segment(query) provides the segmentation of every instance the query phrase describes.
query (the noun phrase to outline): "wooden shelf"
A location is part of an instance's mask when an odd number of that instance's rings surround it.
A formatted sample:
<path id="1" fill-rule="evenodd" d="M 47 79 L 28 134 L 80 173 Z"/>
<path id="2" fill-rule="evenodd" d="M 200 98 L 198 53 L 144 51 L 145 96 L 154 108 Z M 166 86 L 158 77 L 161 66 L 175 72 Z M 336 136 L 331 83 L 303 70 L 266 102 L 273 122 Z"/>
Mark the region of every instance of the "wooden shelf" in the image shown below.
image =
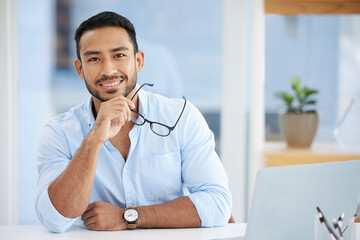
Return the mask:
<path id="1" fill-rule="evenodd" d="M 348 152 L 340 151 L 335 144 L 331 143 L 327 143 L 315 144 L 310 148 L 287 148 L 284 142 L 269 142 L 265 144 L 265 167 L 283 166 L 304 164 L 308 164 L 330 162 L 342 161 L 351 160 L 360 160 L 360 151 L 356 152 Z"/>
<path id="2" fill-rule="evenodd" d="M 294 15 L 303 14 L 360 14 L 360 0 L 265 0 L 265 13 L 268 14 Z"/>

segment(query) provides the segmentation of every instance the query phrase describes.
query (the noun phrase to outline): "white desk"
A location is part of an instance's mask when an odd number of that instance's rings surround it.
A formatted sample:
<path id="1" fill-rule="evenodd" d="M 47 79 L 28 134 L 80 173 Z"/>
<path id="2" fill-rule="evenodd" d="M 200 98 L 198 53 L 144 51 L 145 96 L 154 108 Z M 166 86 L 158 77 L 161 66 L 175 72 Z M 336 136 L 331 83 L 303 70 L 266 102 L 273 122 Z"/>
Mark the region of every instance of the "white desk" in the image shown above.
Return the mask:
<path id="1" fill-rule="evenodd" d="M 63 240 L 75 240 L 79 239 L 94 240 L 104 240 L 102 239 L 111 240 L 120 240 L 129 239 L 133 240 L 156 239 L 181 239 L 190 240 L 226 238 L 244 236 L 246 229 L 246 223 L 236 223 L 232 224 L 229 224 L 223 227 L 211 228 L 176 229 L 142 229 L 119 231 L 90 231 L 81 226 L 74 226 L 65 233 L 59 234 L 49 233 L 43 226 L 39 225 L 34 226 L 28 225 L 4 226 L 0 226 L 0 239 L 13 240 Z"/>

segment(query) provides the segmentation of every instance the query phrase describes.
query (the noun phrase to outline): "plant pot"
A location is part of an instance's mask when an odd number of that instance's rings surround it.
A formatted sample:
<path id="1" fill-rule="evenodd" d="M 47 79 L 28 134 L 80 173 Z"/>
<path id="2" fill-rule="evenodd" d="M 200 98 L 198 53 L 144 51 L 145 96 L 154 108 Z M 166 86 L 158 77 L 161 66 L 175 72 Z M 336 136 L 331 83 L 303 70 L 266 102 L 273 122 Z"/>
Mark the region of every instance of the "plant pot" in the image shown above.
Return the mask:
<path id="1" fill-rule="evenodd" d="M 298 147 L 305 148 L 310 147 L 312 143 L 317 131 L 319 115 L 315 113 L 287 113 L 282 115 L 281 114 L 280 122 L 280 126 L 282 129 L 284 138 L 289 148 L 290 147 Z"/>

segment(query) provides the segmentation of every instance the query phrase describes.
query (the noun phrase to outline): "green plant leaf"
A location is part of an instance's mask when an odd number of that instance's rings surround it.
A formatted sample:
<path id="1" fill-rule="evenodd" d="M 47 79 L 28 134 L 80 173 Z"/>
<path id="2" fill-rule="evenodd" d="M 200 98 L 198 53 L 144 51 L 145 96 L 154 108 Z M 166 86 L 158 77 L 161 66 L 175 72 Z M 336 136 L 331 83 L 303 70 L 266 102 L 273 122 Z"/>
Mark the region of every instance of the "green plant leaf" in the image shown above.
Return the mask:
<path id="1" fill-rule="evenodd" d="M 295 98 L 288 93 L 286 92 L 278 92 L 274 94 L 276 95 L 275 96 L 281 99 L 285 102 L 287 106 L 291 105 L 294 99 Z"/>
<path id="2" fill-rule="evenodd" d="M 316 104 L 316 100 L 309 100 L 305 102 L 304 101 L 303 105 L 312 105 Z"/>
<path id="3" fill-rule="evenodd" d="M 309 87 L 304 87 L 303 90 L 304 96 L 308 97 L 309 96 L 313 94 L 317 94 L 319 92 L 317 90 L 308 88 Z"/>
<path id="4" fill-rule="evenodd" d="M 318 91 L 314 89 L 311 89 L 305 86 L 306 87 L 301 87 L 301 78 L 298 76 L 294 76 L 296 77 L 291 78 L 290 82 L 292 88 L 295 93 L 296 94 L 292 95 L 287 92 L 283 91 L 275 93 L 275 96 L 279 98 L 284 101 L 287 107 L 287 112 L 290 113 L 316 113 L 316 110 L 305 110 L 306 105 L 315 105 L 317 100 L 309 99 L 309 96 L 318 93 Z"/>
<path id="5" fill-rule="evenodd" d="M 292 78 L 291 81 L 291 85 L 293 90 L 295 91 L 297 98 L 300 98 L 301 94 L 301 87 L 300 89 L 301 80 L 299 76 L 296 76 Z"/>

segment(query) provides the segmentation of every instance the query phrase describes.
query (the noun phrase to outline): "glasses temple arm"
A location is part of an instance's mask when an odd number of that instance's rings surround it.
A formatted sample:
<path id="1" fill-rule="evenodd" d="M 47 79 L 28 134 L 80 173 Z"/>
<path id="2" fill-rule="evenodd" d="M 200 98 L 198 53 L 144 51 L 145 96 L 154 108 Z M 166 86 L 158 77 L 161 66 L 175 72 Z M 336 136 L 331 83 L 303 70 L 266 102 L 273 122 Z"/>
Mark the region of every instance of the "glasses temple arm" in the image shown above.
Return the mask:
<path id="1" fill-rule="evenodd" d="M 184 95 L 183 98 L 185 101 L 184 105 L 180 114 L 176 122 L 173 127 L 170 128 L 173 129 L 174 129 L 178 123 L 183 113 L 187 103 L 187 101 Z"/>
<path id="2" fill-rule="evenodd" d="M 137 94 L 143 86 L 147 85 L 152 87 L 154 84 L 149 83 L 145 83 L 141 85 L 134 94 L 131 99 L 132 102 L 133 99 Z"/>

